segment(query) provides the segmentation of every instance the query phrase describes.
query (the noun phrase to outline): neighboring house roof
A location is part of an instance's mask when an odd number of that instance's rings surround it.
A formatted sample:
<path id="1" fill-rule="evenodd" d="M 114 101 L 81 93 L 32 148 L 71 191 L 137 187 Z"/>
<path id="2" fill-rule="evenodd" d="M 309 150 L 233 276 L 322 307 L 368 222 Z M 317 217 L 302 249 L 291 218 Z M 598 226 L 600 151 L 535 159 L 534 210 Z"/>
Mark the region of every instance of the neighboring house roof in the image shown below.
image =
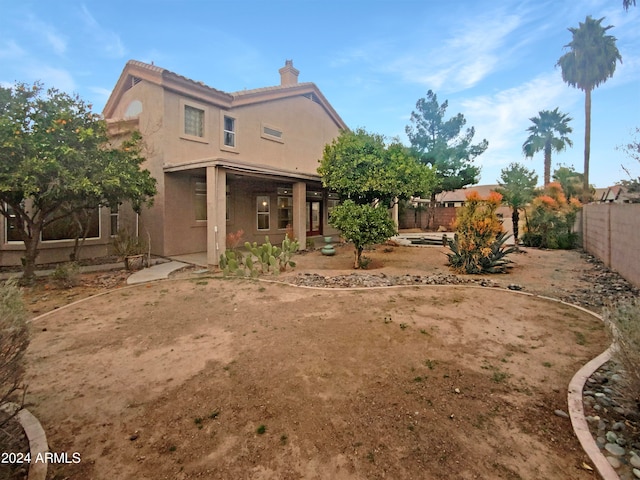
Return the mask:
<path id="1" fill-rule="evenodd" d="M 134 60 L 129 60 L 125 66 L 114 89 L 107 102 L 103 111 L 103 116 L 108 119 L 112 117 L 121 97 L 125 91 L 138 81 L 144 80 L 160 86 L 164 88 L 200 101 L 227 109 L 303 95 L 307 96 L 324 108 L 327 113 L 340 129 L 347 129 L 346 124 L 330 104 L 315 84 L 310 82 L 297 83 L 297 71 L 293 67 L 292 62 L 288 60 L 284 68 L 280 70 L 282 77 L 282 85 L 266 87 L 229 93 L 213 88 L 200 81 L 196 81 L 157 66 Z"/>
<path id="2" fill-rule="evenodd" d="M 596 195 L 595 200 L 596 202 L 615 203 L 635 203 L 638 199 L 638 194 L 631 192 L 629 192 L 627 187 L 623 185 L 615 185 L 602 190 L 606 190 L 601 196 L 597 196 L 598 189 L 596 189 Z"/>
<path id="3" fill-rule="evenodd" d="M 607 194 L 609 189 L 608 187 L 603 187 L 605 188 L 596 188 L 595 191 L 594 196 L 594 200 L 595 202 L 599 202 L 603 201 Z"/>

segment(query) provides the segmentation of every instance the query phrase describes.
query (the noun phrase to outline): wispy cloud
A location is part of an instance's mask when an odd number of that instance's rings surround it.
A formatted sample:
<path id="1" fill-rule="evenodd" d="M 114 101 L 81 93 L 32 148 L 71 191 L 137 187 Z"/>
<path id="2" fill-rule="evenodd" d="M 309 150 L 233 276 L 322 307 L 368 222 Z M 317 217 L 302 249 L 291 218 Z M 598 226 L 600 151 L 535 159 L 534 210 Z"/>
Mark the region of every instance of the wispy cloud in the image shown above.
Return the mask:
<path id="1" fill-rule="evenodd" d="M 533 41 L 541 32 L 527 31 L 527 12 L 504 9 L 494 10 L 479 16 L 475 15 L 457 19 L 442 37 L 434 38 L 427 29 L 416 31 L 391 39 L 377 39 L 367 44 L 354 46 L 342 52 L 333 59 L 331 66 L 335 68 L 345 68 L 354 64 L 366 64 L 372 70 L 396 77 L 407 83 L 421 85 L 427 88 L 447 93 L 460 91 L 473 87 L 493 73 L 507 66 L 510 60 L 519 50 L 525 44 Z"/>
<path id="2" fill-rule="evenodd" d="M 65 53 L 67 49 L 67 41 L 66 37 L 62 35 L 51 25 L 42 21 L 33 15 L 29 15 L 28 19 L 25 25 L 32 35 L 38 36 L 44 39 L 49 46 L 56 54 L 61 55 Z"/>
<path id="3" fill-rule="evenodd" d="M 125 56 L 126 50 L 122 41 L 117 33 L 101 26 L 85 5 L 81 5 L 81 16 L 87 30 L 93 37 L 103 50 L 106 55 L 111 58 L 121 58 Z"/>
<path id="4" fill-rule="evenodd" d="M 77 86 L 72 74 L 67 70 L 39 64 L 32 64 L 24 68 L 28 79 L 35 80 L 44 82 L 45 87 L 54 87 L 61 91 L 68 93 L 76 92 Z"/>
<path id="5" fill-rule="evenodd" d="M 582 98 L 582 93 L 577 90 L 569 90 L 561 80 L 559 71 L 541 75 L 530 81 L 518 86 L 501 91 L 489 96 L 485 95 L 460 101 L 468 124 L 475 126 L 477 139 L 486 138 L 489 142 L 489 148 L 481 158 L 482 164 L 488 166 L 506 166 L 511 162 L 520 161 L 522 157 L 514 158 L 513 151 L 519 152 L 526 136 L 526 129 L 530 123 L 529 118 L 536 116 L 540 110 L 557 108 L 566 112 L 572 104 Z"/>
<path id="6" fill-rule="evenodd" d="M 0 45 L 0 59 L 12 59 L 19 58 L 25 55 L 25 50 L 21 47 L 13 40 L 4 40 Z"/>

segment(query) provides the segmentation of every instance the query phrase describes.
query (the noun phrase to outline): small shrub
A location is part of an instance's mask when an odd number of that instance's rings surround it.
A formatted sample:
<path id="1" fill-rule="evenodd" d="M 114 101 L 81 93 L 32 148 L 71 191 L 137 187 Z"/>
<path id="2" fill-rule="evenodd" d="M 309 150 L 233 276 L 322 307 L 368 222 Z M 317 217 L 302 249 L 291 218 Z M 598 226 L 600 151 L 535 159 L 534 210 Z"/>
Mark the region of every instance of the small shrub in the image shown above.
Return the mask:
<path id="1" fill-rule="evenodd" d="M 265 237 L 265 244 L 259 245 L 255 242 L 252 244 L 245 242 L 246 253 L 239 251 L 228 250 L 220 256 L 220 267 L 225 275 L 234 274 L 240 276 L 249 275 L 253 277 L 271 272 L 273 275 L 277 275 L 288 267 L 295 267 L 296 263 L 292 259 L 293 255 L 298 251 L 299 243 L 295 240 L 290 240 L 287 236 L 283 241 L 280 248 L 271 244 L 268 237 Z"/>
<path id="2" fill-rule="evenodd" d="M 17 400 L 16 396 L 19 391 L 24 392 L 26 388 L 23 384 L 25 353 L 29 343 L 29 336 L 26 321 L 27 315 L 23 304 L 21 292 L 15 281 L 9 280 L 0 285 L 0 407 L 8 402 Z"/>
<path id="3" fill-rule="evenodd" d="M 234 251 L 237 251 L 238 247 L 243 243 L 242 241 L 244 233 L 245 232 L 241 229 L 236 232 L 232 232 L 227 234 L 226 239 L 227 249 Z"/>
<path id="4" fill-rule="evenodd" d="M 51 276 L 57 287 L 62 288 L 71 288 L 77 286 L 80 282 L 80 268 L 77 262 L 69 262 L 67 263 L 59 264 L 54 271 Z"/>
<path id="5" fill-rule="evenodd" d="M 286 225 L 286 231 L 285 236 L 290 240 L 295 240 L 293 225 L 289 223 L 289 224 Z"/>
<path id="6" fill-rule="evenodd" d="M 521 239 L 525 246 L 532 247 L 555 249 L 572 249 L 576 247 L 579 236 L 573 229 L 577 215 L 581 207 L 580 202 L 574 198 L 568 201 L 565 196 L 559 183 L 553 182 L 547 186 L 542 194 L 535 198 L 527 210 L 525 232 Z"/>
<path id="7" fill-rule="evenodd" d="M 628 391 L 628 396 L 637 402 L 640 402 L 640 298 L 617 303 L 614 307 L 604 309 L 604 318 L 609 322 L 611 334 L 615 343 L 614 360 L 624 367 L 625 373 L 624 377 Z"/>
<path id="8" fill-rule="evenodd" d="M 117 232 L 111 243 L 115 255 L 123 259 L 128 256 L 144 254 L 147 250 L 145 242 L 140 239 L 140 238 L 133 235 L 126 229 L 122 229 Z"/>

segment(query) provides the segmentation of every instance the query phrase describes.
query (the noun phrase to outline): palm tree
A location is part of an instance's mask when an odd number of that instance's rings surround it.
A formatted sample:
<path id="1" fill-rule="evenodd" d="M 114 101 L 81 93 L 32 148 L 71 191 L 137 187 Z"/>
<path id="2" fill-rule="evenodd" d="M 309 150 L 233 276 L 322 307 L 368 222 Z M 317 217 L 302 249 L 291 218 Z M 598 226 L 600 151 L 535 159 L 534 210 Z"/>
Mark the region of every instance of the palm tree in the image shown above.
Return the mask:
<path id="1" fill-rule="evenodd" d="M 523 145 L 523 151 L 526 157 L 531 158 L 539 151 L 544 150 L 544 185 L 546 186 L 550 183 L 551 161 L 551 151 L 561 152 L 568 146 L 572 146 L 572 142 L 567 135 L 572 133 L 572 128 L 567 124 L 573 119 L 567 115 L 561 112 L 557 108 L 551 111 L 547 110 L 540 111 L 537 117 L 529 118 L 533 124 L 527 130 L 530 134 Z"/>
<path id="2" fill-rule="evenodd" d="M 623 0 L 623 7 L 625 10 L 626 12 L 632 5 L 635 6 L 636 4 L 636 0 Z"/>
<path id="3" fill-rule="evenodd" d="M 591 91 L 614 75 L 617 61 L 623 61 L 616 45 L 616 38 L 605 33 L 613 26 L 602 27 L 601 22 L 605 19 L 594 20 L 591 16 L 587 16 L 584 23 L 580 22 L 578 28 L 568 28 L 573 36 L 572 41 L 564 47 L 571 50 L 561 56 L 556 65 L 561 67 L 563 81 L 572 86 L 585 91 L 585 132 L 583 194 L 585 204 L 589 199 L 589 169 L 591 126 Z"/>

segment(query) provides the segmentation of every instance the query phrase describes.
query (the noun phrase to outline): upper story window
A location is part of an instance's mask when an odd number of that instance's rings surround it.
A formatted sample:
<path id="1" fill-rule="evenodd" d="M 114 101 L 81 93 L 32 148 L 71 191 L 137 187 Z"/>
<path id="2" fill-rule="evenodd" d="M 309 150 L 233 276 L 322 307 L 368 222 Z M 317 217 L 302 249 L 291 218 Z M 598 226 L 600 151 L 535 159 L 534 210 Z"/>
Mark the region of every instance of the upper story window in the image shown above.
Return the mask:
<path id="1" fill-rule="evenodd" d="M 209 109 L 206 105 L 196 103 L 186 99 L 180 99 L 179 107 L 180 117 L 178 126 L 180 130 L 179 133 L 180 138 L 187 140 L 203 143 L 209 143 L 207 131 L 209 123 Z"/>
<path id="2" fill-rule="evenodd" d="M 205 114 L 204 110 L 187 105 L 184 106 L 184 134 L 189 136 L 202 137 L 204 136 L 204 126 Z"/>
<path id="3" fill-rule="evenodd" d="M 283 133 L 281 129 L 265 124 L 262 125 L 261 137 L 265 139 L 275 141 L 283 144 Z"/>
<path id="4" fill-rule="evenodd" d="M 223 142 L 225 146 L 234 148 L 236 145 L 236 119 L 230 116 L 224 115 L 223 124 Z"/>

